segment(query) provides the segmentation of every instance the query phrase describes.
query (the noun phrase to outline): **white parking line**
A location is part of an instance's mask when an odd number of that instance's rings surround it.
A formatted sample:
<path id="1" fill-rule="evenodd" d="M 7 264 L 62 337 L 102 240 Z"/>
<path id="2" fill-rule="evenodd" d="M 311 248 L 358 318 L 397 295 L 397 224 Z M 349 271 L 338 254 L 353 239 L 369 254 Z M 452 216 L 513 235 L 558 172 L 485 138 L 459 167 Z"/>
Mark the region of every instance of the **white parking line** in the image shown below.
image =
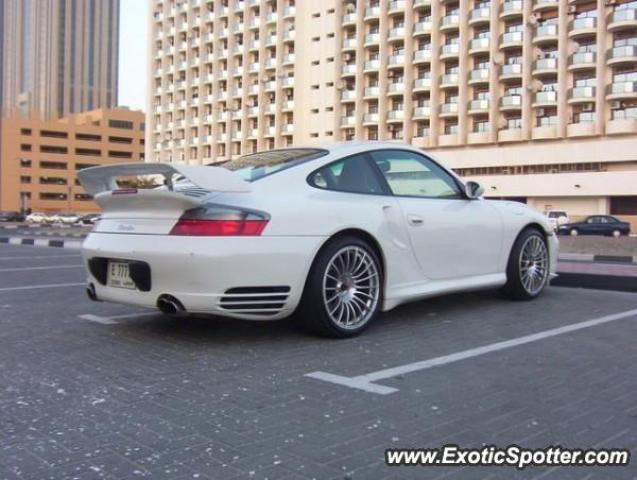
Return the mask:
<path id="1" fill-rule="evenodd" d="M 25 267 L 10 268 L 0 269 L 0 272 L 23 271 L 34 270 L 64 269 L 75 268 L 83 268 L 83 265 L 79 264 L 80 265 L 65 265 L 47 266 Z"/>
<path id="2" fill-rule="evenodd" d="M 57 288 L 68 287 L 85 286 L 87 283 L 62 283 L 58 284 L 54 284 L 34 285 L 15 287 L 8 287 L 0 288 L 0 292 L 17 291 L 21 290 L 42 289 Z"/>
<path id="3" fill-rule="evenodd" d="M 0 261 L 17 260 L 46 259 L 53 258 L 57 259 L 58 258 L 80 258 L 80 254 L 76 255 L 53 255 L 31 256 L 16 256 L 0 257 Z"/>
<path id="4" fill-rule="evenodd" d="M 320 371 L 309 373 L 304 376 L 378 394 L 391 394 L 399 389 L 376 384 L 372 382 L 452 363 L 493 352 L 502 350 L 534 342 L 559 335 L 627 318 L 637 318 L 637 309 L 626 311 L 536 333 L 467 350 L 439 357 L 389 368 L 354 377 L 348 377 Z"/>
<path id="5" fill-rule="evenodd" d="M 78 315 L 78 318 L 98 323 L 110 325 L 120 323 L 116 320 L 131 318 L 142 317 L 151 315 L 155 315 L 159 313 L 158 311 L 153 311 L 149 312 L 140 312 L 136 313 L 126 314 L 111 316 L 103 316 L 91 314 L 86 314 Z"/>

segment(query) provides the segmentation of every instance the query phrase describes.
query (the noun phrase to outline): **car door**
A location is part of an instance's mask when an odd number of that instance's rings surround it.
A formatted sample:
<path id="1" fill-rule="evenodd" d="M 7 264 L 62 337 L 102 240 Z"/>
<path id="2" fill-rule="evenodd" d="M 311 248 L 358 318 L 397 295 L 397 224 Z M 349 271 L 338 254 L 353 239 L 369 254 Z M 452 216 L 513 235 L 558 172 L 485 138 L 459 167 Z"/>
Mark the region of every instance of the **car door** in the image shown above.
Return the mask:
<path id="1" fill-rule="evenodd" d="M 500 214 L 495 207 L 480 199 L 467 199 L 459 184 L 452 175 L 426 156 L 407 150 L 388 150 L 370 151 L 370 156 L 383 175 L 391 191 L 398 200 L 415 254 L 425 277 L 434 280 L 441 280 L 488 274 L 498 272 L 502 244 L 503 222 Z"/>
<path id="2" fill-rule="evenodd" d="M 582 233 L 589 235 L 601 235 L 603 232 L 604 225 L 602 224 L 601 217 L 597 216 L 591 216 L 586 219 L 586 223 L 583 229 L 582 228 Z"/>

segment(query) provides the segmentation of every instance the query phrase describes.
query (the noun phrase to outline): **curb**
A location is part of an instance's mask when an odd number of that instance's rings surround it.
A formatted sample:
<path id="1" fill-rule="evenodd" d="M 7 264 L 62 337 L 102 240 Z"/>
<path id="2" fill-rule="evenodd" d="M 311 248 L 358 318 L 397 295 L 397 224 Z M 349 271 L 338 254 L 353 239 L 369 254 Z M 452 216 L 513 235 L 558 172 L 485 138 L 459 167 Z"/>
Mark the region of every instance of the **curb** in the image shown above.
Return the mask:
<path id="1" fill-rule="evenodd" d="M 637 256 L 608 255 L 579 254 L 573 253 L 564 253 L 559 255 L 558 261 L 576 261 L 593 262 L 608 263 L 637 264 Z"/>
<path id="2" fill-rule="evenodd" d="M 80 249 L 83 241 L 77 240 L 42 239 L 17 237 L 0 237 L 0 244 L 23 245 L 29 245 L 39 247 L 53 247 L 75 249 Z"/>

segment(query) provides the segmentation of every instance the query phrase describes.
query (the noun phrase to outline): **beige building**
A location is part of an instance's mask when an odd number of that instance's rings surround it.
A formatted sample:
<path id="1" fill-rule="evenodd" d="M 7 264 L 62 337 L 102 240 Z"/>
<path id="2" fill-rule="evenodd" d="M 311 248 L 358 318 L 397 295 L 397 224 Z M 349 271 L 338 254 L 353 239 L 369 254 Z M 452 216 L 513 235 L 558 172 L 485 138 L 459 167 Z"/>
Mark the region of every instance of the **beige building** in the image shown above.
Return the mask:
<path id="1" fill-rule="evenodd" d="M 1 120 L 0 129 L 2 142 L 0 152 L 0 211 L 16 211 L 28 209 L 50 213 L 63 212 L 98 212 L 99 208 L 86 193 L 77 181 L 77 171 L 91 166 L 144 161 L 144 135 L 145 117 L 142 112 L 119 109 L 100 109 L 55 120 L 42 120 L 38 114 L 26 119 L 16 113 Z"/>
<path id="2" fill-rule="evenodd" d="M 523 199 L 540 210 L 564 208 L 574 217 L 591 213 L 637 214 L 637 1 L 509 0 L 188 0 L 155 0 L 152 6 L 148 144 L 150 156 L 156 160 L 209 163 L 260 150 L 290 145 L 357 139 L 394 139 L 422 147 L 463 175 L 483 182 L 488 196 Z"/>
<path id="3" fill-rule="evenodd" d="M 0 5 L 0 42 L 2 49 L 0 72 L 1 111 L 5 114 L 17 108 L 24 114 L 35 111 L 47 118 L 56 118 L 72 113 L 117 106 L 119 11 L 119 0 L 1 0 Z"/>

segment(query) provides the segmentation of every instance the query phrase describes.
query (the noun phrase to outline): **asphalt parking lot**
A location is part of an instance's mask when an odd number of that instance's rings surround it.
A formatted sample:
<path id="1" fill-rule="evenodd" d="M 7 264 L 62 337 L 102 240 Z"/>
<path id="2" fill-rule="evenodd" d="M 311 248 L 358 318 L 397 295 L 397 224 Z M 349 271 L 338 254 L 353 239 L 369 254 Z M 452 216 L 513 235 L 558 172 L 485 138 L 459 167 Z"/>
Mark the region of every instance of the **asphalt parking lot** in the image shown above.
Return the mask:
<path id="1" fill-rule="evenodd" d="M 450 478 L 635 479 L 637 471 L 637 293 L 551 287 L 535 302 L 515 303 L 499 299 L 491 292 L 449 296 L 400 307 L 382 316 L 363 336 L 345 341 L 309 337 L 286 322 L 254 323 L 208 318 L 171 318 L 129 307 L 90 302 L 85 295 L 79 253 L 73 250 L 0 244 L 0 479 L 126 479 L 142 477 L 157 479 L 419 479 Z M 630 448 L 633 463 L 623 467 L 531 467 L 521 471 L 508 467 L 389 467 L 384 464 L 384 449 L 436 447 L 454 442 L 464 447 L 517 444 L 525 447 Z M 324 380 L 331 375 L 345 380 L 340 384 Z M 358 388 L 368 382 L 381 388 Z"/>

